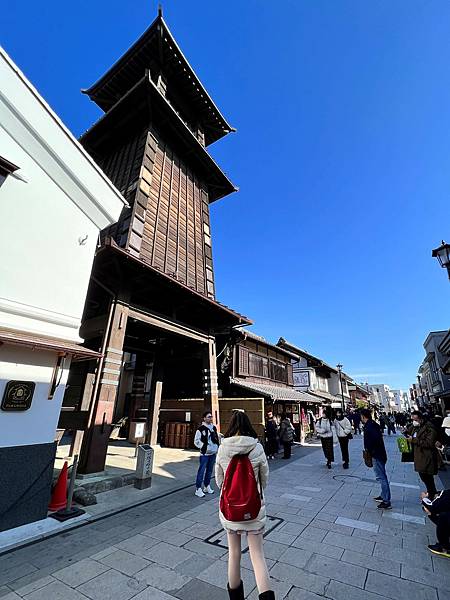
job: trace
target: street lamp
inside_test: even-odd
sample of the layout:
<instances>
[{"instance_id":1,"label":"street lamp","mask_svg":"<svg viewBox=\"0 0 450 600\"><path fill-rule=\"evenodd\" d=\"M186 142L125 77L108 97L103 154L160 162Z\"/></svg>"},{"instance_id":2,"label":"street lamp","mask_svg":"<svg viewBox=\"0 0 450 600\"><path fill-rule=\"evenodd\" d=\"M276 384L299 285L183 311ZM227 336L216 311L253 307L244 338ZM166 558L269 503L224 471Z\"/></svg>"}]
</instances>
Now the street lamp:
<instances>
[{"instance_id":1,"label":"street lamp","mask_svg":"<svg viewBox=\"0 0 450 600\"><path fill-rule=\"evenodd\" d=\"M336 365L338 369L339 375L340 384L342 401L342 409L343 415L345 412L345 406L343 390L342 375L342 371L343 365L339 363L339 364Z\"/></svg>"},{"instance_id":2,"label":"street lamp","mask_svg":"<svg viewBox=\"0 0 450 600\"><path fill-rule=\"evenodd\" d=\"M432 256L437 258L441 267L447 269L448 275L450 280L450 244L446 244L442 239L442 245L432 251Z\"/></svg>"}]
</instances>

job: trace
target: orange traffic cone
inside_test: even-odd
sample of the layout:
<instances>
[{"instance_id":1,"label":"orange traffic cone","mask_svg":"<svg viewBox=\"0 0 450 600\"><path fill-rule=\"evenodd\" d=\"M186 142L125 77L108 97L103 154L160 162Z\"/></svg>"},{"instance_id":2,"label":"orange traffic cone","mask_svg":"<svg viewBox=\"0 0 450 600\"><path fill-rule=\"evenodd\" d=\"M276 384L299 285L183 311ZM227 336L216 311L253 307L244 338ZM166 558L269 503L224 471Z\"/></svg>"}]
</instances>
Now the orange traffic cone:
<instances>
[{"instance_id":1,"label":"orange traffic cone","mask_svg":"<svg viewBox=\"0 0 450 600\"><path fill-rule=\"evenodd\" d=\"M50 503L48 507L48 511L56 511L66 506L66 496L68 476L68 464L66 460L61 471L56 484L53 490Z\"/></svg>"}]
</instances>

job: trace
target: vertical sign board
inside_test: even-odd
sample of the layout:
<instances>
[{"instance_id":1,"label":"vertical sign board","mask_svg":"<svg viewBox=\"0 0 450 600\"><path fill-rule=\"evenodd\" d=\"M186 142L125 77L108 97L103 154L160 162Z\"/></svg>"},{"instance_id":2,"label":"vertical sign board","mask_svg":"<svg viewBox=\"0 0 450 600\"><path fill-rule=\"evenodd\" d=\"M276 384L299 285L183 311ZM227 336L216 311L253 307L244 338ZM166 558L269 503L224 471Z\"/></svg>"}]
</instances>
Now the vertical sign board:
<instances>
[{"instance_id":1,"label":"vertical sign board","mask_svg":"<svg viewBox=\"0 0 450 600\"><path fill-rule=\"evenodd\" d=\"M35 382L25 381L13 381L8 382L5 389L0 407L2 411L20 412L28 410L30 408L35 388Z\"/></svg>"},{"instance_id":2,"label":"vertical sign board","mask_svg":"<svg viewBox=\"0 0 450 600\"><path fill-rule=\"evenodd\" d=\"M145 434L145 424L144 422L142 423L136 423L135 430L135 438L138 439L144 438Z\"/></svg>"}]
</instances>

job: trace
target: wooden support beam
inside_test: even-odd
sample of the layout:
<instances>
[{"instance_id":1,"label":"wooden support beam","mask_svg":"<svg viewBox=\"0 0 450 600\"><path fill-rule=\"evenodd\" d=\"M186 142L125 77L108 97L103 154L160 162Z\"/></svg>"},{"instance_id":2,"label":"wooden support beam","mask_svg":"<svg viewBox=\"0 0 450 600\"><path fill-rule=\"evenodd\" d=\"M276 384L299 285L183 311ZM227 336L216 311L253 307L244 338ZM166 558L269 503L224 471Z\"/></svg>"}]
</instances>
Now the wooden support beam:
<instances>
[{"instance_id":1,"label":"wooden support beam","mask_svg":"<svg viewBox=\"0 0 450 600\"><path fill-rule=\"evenodd\" d=\"M104 337L105 355L100 361L96 379L95 394L89 420L88 429L83 440L80 461L79 472L86 474L100 472L104 470L111 427L117 394L120 374L111 372L110 365L122 359L124 342L129 309L126 305L114 300L111 307L111 317Z\"/></svg>"},{"instance_id":2,"label":"wooden support beam","mask_svg":"<svg viewBox=\"0 0 450 600\"><path fill-rule=\"evenodd\" d=\"M204 349L203 354L203 370L202 374L203 380L203 388L204 406L205 410L211 410L216 427L220 432L220 416L217 377L216 346L214 337L210 337L207 344Z\"/></svg>"}]
</instances>

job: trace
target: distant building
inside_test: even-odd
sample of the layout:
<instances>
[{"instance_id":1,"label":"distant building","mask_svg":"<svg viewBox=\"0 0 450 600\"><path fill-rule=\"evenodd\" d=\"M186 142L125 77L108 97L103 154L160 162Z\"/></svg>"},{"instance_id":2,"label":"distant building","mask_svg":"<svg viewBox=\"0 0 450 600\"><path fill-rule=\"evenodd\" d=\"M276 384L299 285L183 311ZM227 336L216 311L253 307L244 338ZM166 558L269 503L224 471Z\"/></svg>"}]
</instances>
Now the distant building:
<instances>
[{"instance_id":1,"label":"distant building","mask_svg":"<svg viewBox=\"0 0 450 600\"><path fill-rule=\"evenodd\" d=\"M294 387L300 391L311 393L325 403L337 406L341 406L341 395L339 385L339 373L337 369L327 364L323 360L292 344L283 338L279 338L277 346L291 351L298 355L298 359L293 361L293 377ZM349 379L346 375L343 379L344 398L349 402L350 398L348 391L347 380Z\"/></svg>"},{"instance_id":2,"label":"distant building","mask_svg":"<svg viewBox=\"0 0 450 600\"><path fill-rule=\"evenodd\" d=\"M386 384L380 383L378 384L371 384L368 386L371 392L372 397L374 402L378 403L385 412L391 412L395 410L400 410L400 408L396 408L396 404L395 397L389 386Z\"/></svg>"},{"instance_id":3,"label":"distant building","mask_svg":"<svg viewBox=\"0 0 450 600\"><path fill-rule=\"evenodd\" d=\"M450 364L450 335L448 331L434 331L429 333L423 344L426 355L424 360L419 369L420 379L419 391L421 389L422 404L433 412L450 409L450 374L448 373Z\"/></svg>"},{"instance_id":4,"label":"distant building","mask_svg":"<svg viewBox=\"0 0 450 600\"><path fill-rule=\"evenodd\" d=\"M358 384L355 382L351 382L349 385L349 390L351 401L354 406L359 408L366 407L370 406L370 400L371 394L367 384Z\"/></svg>"}]
</instances>

